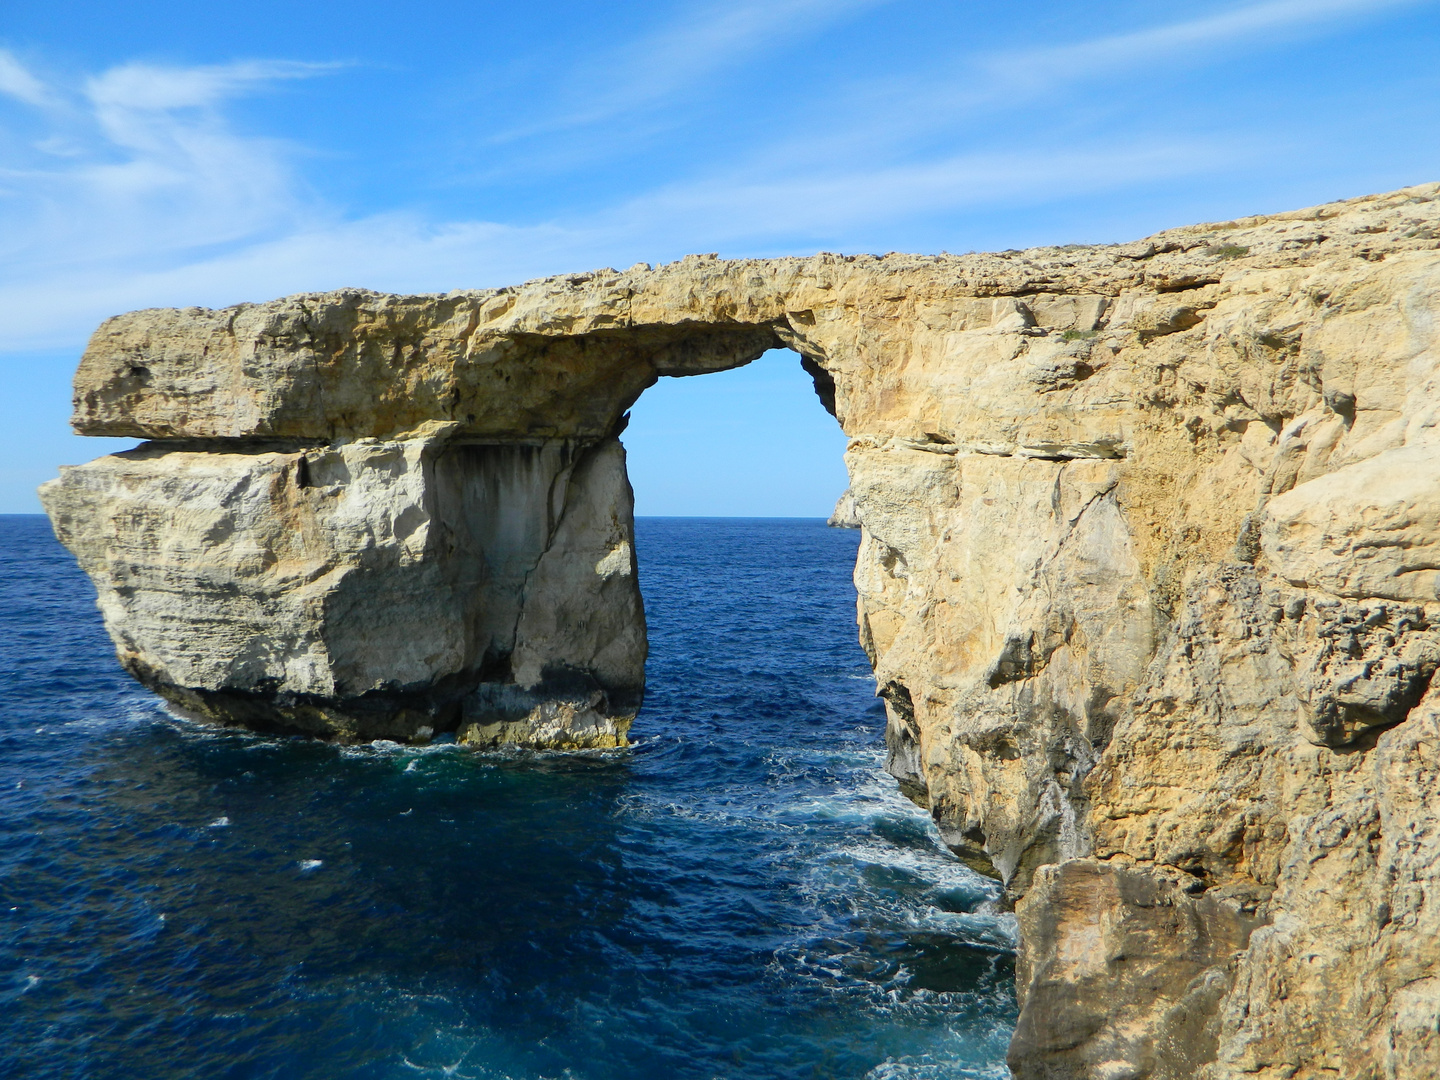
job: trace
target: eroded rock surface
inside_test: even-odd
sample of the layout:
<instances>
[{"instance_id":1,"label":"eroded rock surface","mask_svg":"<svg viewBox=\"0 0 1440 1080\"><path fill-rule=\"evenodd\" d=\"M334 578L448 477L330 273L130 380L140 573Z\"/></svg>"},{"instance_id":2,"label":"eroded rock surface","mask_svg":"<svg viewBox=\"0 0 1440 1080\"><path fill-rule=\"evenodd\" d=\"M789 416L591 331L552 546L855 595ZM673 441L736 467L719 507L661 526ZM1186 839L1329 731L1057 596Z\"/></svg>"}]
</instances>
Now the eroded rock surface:
<instances>
[{"instance_id":1,"label":"eroded rock surface","mask_svg":"<svg viewBox=\"0 0 1440 1080\"><path fill-rule=\"evenodd\" d=\"M67 470L42 493L57 530L95 580L108 627L129 670L180 705L222 721L296 728L343 738L420 738L449 727L480 743L617 744L642 693L644 639L620 433L626 408L657 378L737 367L776 345L794 349L850 440L846 458L862 540L856 571L861 636L889 711L890 768L964 860L1005 882L1021 925L1020 1018L1010 1064L1023 1077L1430 1078L1440 1053L1440 542L1440 184L1285 214L1173 230L1133 244L965 256L682 261L432 297L392 297L351 289L229 309L135 312L100 327L76 375L76 430L157 440L136 451Z\"/></svg>"},{"instance_id":2,"label":"eroded rock surface","mask_svg":"<svg viewBox=\"0 0 1440 1080\"><path fill-rule=\"evenodd\" d=\"M839 498L831 515L827 520L827 526L837 528L860 528L861 524L855 504L855 501L848 488Z\"/></svg>"},{"instance_id":3,"label":"eroded rock surface","mask_svg":"<svg viewBox=\"0 0 1440 1080\"><path fill-rule=\"evenodd\" d=\"M183 709L206 719L348 740L419 739L456 728L464 741L567 747L621 745L643 694L645 628L635 571L631 496L619 441L539 440L488 445L457 440L445 425L398 440L361 439L306 449L156 442L68 470L42 493L57 532L95 582L106 624L126 670Z\"/></svg>"}]
</instances>

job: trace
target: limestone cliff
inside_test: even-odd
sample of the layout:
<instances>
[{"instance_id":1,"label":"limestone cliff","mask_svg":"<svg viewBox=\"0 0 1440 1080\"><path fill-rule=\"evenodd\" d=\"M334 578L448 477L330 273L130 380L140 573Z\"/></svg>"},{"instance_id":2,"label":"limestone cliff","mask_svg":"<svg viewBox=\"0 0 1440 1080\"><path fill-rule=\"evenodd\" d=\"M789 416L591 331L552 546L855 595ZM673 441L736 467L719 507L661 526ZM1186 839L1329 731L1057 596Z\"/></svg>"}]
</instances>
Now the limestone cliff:
<instances>
[{"instance_id":1,"label":"limestone cliff","mask_svg":"<svg viewBox=\"0 0 1440 1080\"><path fill-rule=\"evenodd\" d=\"M827 526L838 528L860 528L861 524L853 497L848 488L839 498L831 515L827 520Z\"/></svg>"},{"instance_id":2,"label":"limestone cliff","mask_svg":"<svg viewBox=\"0 0 1440 1080\"><path fill-rule=\"evenodd\" d=\"M620 434L626 408L661 375L693 375L743 364L776 345L793 348L851 441L845 457L862 538L856 571L860 632L889 711L890 768L964 860L1004 881L1019 907L1021 1014L1010 1061L1017 1077L1431 1077L1440 1058L1440 684L1440 298L1440 184L1292 213L1178 229L1133 244L985 254L725 261L703 257L442 296L396 297L351 290L226 309L138 312L106 322L91 341L76 379L76 430L156 441L67 471L41 491L58 532L96 582L107 625L128 670L181 706L215 719L352 738L421 737L451 727L482 743L619 744L642 693L644 637Z\"/></svg>"}]
</instances>

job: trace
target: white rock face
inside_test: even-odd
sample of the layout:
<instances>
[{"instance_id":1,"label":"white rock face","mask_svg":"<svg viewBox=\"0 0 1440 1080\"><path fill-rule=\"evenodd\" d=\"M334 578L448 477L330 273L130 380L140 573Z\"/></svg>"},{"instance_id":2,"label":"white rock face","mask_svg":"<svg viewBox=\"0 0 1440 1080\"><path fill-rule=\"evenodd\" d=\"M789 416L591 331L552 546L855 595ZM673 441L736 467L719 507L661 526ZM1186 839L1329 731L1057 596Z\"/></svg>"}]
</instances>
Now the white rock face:
<instances>
[{"instance_id":1,"label":"white rock face","mask_svg":"<svg viewBox=\"0 0 1440 1080\"><path fill-rule=\"evenodd\" d=\"M860 528L861 524L851 492L847 489L838 499L831 516L827 520L828 527L845 528Z\"/></svg>"},{"instance_id":2,"label":"white rock face","mask_svg":"<svg viewBox=\"0 0 1440 1080\"><path fill-rule=\"evenodd\" d=\"M364 440L297 451L176 448L157 443L70 469L41 490L58 534L95 580L107 626L126 669L180 707L205 718L352 740L409 739L467 724L464 737L484 743L515 741L558 746L621 745L643 693L644 622L631 547L631 496L618 441L587 445L561 440L495 445L455 441L443 427L401 441ZM543 735L523 736L526 716L558 702L585 705L574 725L546 715Z\"/></svg>"},{"instance_id":3,"label":"white rock face","mask_svg":"<svg viewBox=\"0 0 1440 1080\"><path fill-rule=\"evenodd\" d=\"M287 727L344 739L453 730L476 744L618 745L640 699L645 641L619 432L625 410L656 378L737 367L775 345L793 348L847 435L851 500L862 531L856 574L860 635L888 706L890 768L962 859L1005 882L1021 925L1020 1020L1009 1060L1019 1077L1430 1078L1440 1057L1440 684L1440 184L1284 214L1173 230L1134 244L965 256L683 261L440 296L399 298L350 289L216 311L136 312L100 327L76 375L76 430L159 440L143 449L67 470L42 493L58 531L92 577L123 663L174 702L224 722Z\"/></svg>"}]
</instances>

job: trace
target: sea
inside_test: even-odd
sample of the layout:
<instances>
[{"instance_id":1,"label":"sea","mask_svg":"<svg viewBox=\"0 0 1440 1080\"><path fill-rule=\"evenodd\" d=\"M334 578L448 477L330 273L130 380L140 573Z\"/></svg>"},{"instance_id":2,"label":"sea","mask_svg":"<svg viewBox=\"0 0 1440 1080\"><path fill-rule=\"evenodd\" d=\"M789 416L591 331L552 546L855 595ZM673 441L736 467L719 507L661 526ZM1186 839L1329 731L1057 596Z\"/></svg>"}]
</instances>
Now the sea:
<instances>
[{"instance_id":1,"label":"sea","mask_svg":"<svg viewBox=\"0 0 1440 1080\"><path fill-rule=\"evenodd\" d=\"M25 1078L284 1078L676 1080L819 1078L999 1078L1014 1020L1014 917L1000 910L997 887L948 853L925 811L907 801L882 767L884 714L856 634L852 573L858 534L806 519L640 519L636 539L651 642L646 701L626 750L566 754L476 752L452 744L344 746L216 729L178 719L119 669L86 580L40 516L0 517L0 1077Z\"/></svg>"}]
</instances>

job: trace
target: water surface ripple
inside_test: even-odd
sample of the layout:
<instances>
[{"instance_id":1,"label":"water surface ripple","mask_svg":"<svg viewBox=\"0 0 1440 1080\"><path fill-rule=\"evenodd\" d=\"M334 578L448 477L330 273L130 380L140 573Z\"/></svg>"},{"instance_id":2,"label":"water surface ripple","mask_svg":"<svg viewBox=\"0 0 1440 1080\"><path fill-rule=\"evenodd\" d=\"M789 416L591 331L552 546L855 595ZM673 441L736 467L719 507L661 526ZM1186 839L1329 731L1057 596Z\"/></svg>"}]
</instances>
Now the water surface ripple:
<instances>
[{"instance_id":1,"label":"water surface ripple","mask_svg":"<svg viewBox=\"0 0 1440 1080\"><path fill-rule=\"evenodd\" d=\"M340 747L207 729L173 719L119 670L84 578L39 517L0 517L0 667L7 683L0 709L0 1076L45 1078L570 1078L574 1080L999 1077L1013 1017L1013 919L994 911L995 889L946 853L929 821L881 771L883 718L854 629L854 534L807 520L641 519L637 539L651 638L648 697L631 750L583 755L478 755L450 745Z\"/></svg>"}]
</instances>

